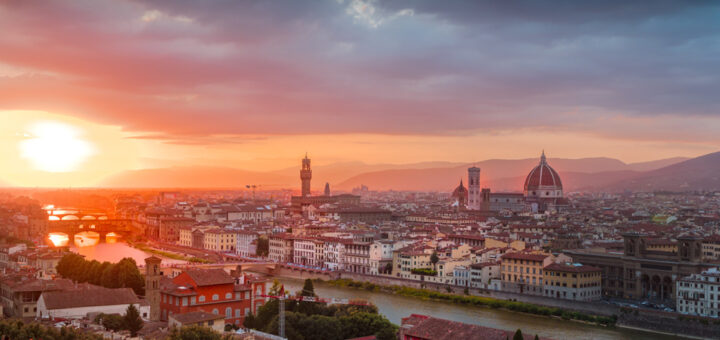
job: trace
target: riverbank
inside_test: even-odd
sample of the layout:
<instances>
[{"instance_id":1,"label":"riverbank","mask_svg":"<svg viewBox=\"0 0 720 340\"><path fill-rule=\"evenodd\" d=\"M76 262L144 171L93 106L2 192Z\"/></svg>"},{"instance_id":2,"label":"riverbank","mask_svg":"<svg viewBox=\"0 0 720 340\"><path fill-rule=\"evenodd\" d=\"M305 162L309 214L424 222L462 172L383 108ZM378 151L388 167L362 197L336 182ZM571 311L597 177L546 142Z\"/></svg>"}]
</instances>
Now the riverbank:
<instances>
[{"instance_id":1,"label":"riverbank","mask_svg":"<svg viewBox=\"0 0 720 340\"><path fill-rule=\"evenodd\" d=\"M617 320L617 315L609 316L592 315L575 311L566 310L561 308L541 306L523 302L502 300L486 297L467 295L460 295L402 286L388 285L381 285L368 282L360 282L348 279L327 280L326 283L339 287L362 289L370 291L383 291L389 293L410 297L432 300L446 301L464 305L493 308L551 317L558 317L564 320L569 320L592 323L604 326L613 326Z\"/></svg>"},{"instance_id":2,"label":"riverbank","mask_svg":"<svg viewBox=\"0 0 720 340\"><path fill-rule=\"evenodd\" d=\"M211 261L203 259L196 257L190 257L182 255L177 253L169 252L157 249L149 246L144 243L128 243L130 246L139 250L166 258L171 259L185 261L192 263L212 263Z\"/></svg>"}]
</instances>

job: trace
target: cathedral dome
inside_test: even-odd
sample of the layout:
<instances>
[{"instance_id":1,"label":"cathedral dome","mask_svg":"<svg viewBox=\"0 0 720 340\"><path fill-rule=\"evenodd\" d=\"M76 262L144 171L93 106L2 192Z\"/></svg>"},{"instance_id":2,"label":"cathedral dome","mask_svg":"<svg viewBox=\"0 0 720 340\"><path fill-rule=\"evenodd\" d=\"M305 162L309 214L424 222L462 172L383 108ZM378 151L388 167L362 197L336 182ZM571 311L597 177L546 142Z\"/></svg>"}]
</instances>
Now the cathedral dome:
<instances>
[{"instance_id":1,"label":"cathedral dome","mask_svg":"<svg viewBox=\"0 0 720 340\"><path fill-rule=\"evenodd\" d=\"M468 192L468 191L463 184L462 180L461 179L459 186L453 191L452 196L454 198L463 198L463 200L467 198Z\"/></svg>"},{"instance_id":2,"label":"cathedral dome","mask_svg":"<svg viewBox=\"0 0 720 340\"><path fill-rule=\"evenodd\" d=\"M563 197L561 180L558 174L547 162L543 151L540 162L535 168L533 168L526 178L524 185L524 193L525 197L536 198L559 198Z\"/></svg>"}]
</instances>

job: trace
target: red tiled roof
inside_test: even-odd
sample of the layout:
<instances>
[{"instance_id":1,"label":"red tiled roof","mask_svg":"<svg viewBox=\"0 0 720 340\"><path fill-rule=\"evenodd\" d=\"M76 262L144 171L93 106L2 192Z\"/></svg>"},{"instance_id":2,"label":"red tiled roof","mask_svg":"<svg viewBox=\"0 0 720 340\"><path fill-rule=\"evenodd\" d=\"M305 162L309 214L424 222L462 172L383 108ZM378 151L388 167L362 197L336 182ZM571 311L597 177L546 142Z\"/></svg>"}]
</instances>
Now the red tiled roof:
<instances>
[{"instance_id":1,"label":"red tiled roof","mask_svg":"<svg viewBox=\"0 0 720 340\"><path fill-rule=\"evenodd\" d=\"M507 253L502 256L503 259L512 259L525 260L542 262L546 258L551 255L535 254L526 253L518 252L515 252L511 253Z\"/></svg>"}]
</instances>

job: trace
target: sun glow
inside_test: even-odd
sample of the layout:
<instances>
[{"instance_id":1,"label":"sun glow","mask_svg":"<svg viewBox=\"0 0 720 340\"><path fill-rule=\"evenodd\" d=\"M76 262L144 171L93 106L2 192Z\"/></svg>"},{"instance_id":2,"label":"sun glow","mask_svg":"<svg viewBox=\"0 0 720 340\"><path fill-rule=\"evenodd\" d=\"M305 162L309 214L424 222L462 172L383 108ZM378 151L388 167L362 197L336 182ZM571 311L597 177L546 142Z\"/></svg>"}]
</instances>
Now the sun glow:
<instances>
[{"instance_id":1,"label":"sun glow","mask_svg":"<svg viewBox=\"0 0 720 340\"><path fill-rule=\"evenodd\" d=\"M68 245L69 241L69 237L67 234L63 233L50 233L48 238L54 246L59 247L63 247Z\"/></svg>"},{"instance_id":2,"label":"sun glow","mask_svg":"<svg viewBox=\"0 0 720 340\"><path fill-rule=\"evenodd\" d=\"M19 145L22 157L29 160L36 169L48 172L69 172L74 170L89 157L94 154L95 149L92 143L82 138L80 130L70 125L56 122L42 122L34 124L30 129L29 138L21 141Z\"/></svg>"}]
</instances>

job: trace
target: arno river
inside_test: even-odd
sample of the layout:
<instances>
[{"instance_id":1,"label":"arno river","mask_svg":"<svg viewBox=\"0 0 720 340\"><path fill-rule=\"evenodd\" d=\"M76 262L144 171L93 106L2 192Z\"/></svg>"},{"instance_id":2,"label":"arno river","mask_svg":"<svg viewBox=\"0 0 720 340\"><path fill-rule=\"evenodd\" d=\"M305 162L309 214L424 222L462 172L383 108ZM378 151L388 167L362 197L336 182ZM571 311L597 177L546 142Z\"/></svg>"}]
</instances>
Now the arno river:
<instances>
[{"instance_id":1,"label":"arno river","mask_svg":"<svg viewBox=\"0 0 720 340\"><path fill-rule=\"evenodd\" d=\"M465 306L445 302L425 300L379 292L371 292L358 289L337 287L322 283L315 283L315 292L319 297L332 298L363 299L371 302L377 306L380 313L384 315L392 322L399 325L402 318L406 317L413 313L427 315L450 320L513 331L519 328L526 334L537 334L541 337L556 339L677 339L674 337L620 328L609 328L562 320L502 310ZM292 292L302 290L303 280L281 279L286 289Z\"/></svg>"}]
</instances>

